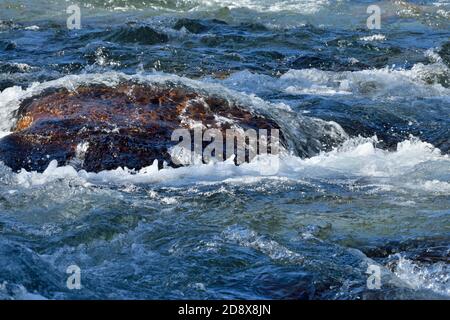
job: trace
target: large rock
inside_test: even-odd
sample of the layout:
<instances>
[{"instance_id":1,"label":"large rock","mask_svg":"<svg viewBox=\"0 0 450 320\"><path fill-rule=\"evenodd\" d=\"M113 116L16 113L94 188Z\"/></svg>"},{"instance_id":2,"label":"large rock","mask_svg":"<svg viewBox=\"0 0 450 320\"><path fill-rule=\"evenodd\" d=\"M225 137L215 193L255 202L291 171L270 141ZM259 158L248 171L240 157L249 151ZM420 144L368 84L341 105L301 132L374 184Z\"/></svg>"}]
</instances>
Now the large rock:
<instances>
[{"instance_id":1,"label":"large rock","mask_svg":"<svg viewBox=\"0 0 450 320\"><path fill-rule=\"evenodd\" d=\"M207 128L217 128L223 132L227 129L235 126L245 129L279 129L278 125L272 120L253 113L244 107L216 96L210 96L198 93L191 89L179 86L141 84L126 82L114 87L99 85L80 86L72 91L62 88L47 90L37 96L22 101L16 115L18 119L12 133L0 140L0 160L16 171L21 169L43 171L54 158L61 165L70 164L88 171L95 172L123 167L139 169L152 164L157 159L161 167L164 161L171 166L176 166L172 161L169 150L173 146L178 143L171 140L172 131L181 128L192 129L193 125L201 123Z\"/></svg>"}]
</instances>

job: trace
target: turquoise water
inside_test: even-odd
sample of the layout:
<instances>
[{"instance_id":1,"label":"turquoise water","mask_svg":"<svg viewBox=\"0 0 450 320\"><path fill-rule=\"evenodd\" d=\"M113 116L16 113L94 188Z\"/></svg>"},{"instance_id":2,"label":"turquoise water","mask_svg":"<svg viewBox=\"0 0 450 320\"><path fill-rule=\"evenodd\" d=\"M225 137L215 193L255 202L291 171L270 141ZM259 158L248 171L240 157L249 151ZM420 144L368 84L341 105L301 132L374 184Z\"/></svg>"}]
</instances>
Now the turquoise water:
<instances>
[{"instance_id":1,"label":"turquoise water","mask_svg":"<svg viewBox=\"0 0 450 320\"><path fill-rule=\"evenodd\" d=\"M277 112L282 128L290 132L291 154L281 156L279 169L271 176L261 174L265 159L237 167L228 163L159 170L153 166L137 172L123 169L98 173L79 172L67 165L52 163L44 173L14 172L0 164L0 299L79 299L399 299L448 298L450 294L449 272L450 196L450 27L450 5L444 1L381 1L381 30L368 30L366 25L368 1L211 0L147 1L80 1L81 30L68 30L66 25L68 1L0 1L0 135L8 134L15 121L14 112L22 99L36 94L43 88L100 82L113 86L122 77L137 77L143 81L162 82L171 79L231 99L242 100L262 110ZM66 285L69 265L77 265L81 271L81 290L70 290ZM369 266L379 266L382 287L376 291L367 286ZM332 151L316 142L339 137L344 142ZM306 142L314 146L314 154L300 159L298 147Z\"/></svg>"}]
</instances>

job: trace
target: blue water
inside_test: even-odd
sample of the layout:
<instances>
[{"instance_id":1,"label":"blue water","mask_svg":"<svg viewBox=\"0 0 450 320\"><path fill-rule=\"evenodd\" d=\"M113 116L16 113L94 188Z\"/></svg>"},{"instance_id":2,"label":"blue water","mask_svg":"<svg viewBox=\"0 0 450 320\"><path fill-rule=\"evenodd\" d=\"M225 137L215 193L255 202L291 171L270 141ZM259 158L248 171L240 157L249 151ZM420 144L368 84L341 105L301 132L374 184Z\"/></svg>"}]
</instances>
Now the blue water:
<instances>
[{"instance_id":1,"label":"blue water","mask_svg":"<svg viewBox=\"0 0 450 320\"><path fill-rule=\"evenodd\" d=\"M276 110L283 128L292 133L289 137L292 154L281 157L279 170L268 176L260 173L265 164L256 162L237 167L231 164L199 165L187 168L157 170L154 166L138 172L122 169L98 173L79 172L65 164L52 164L44 173L26 172L15 173L0 163L0 298L9 299L330 299L430 299L450 297L449 245L450 241L450 4L445 1L381 1L381 29L368 31L366 24L369 1L209 0L110 1L80 0L81 30L67 30L67 1L0 1L0 6L0 135L8 134L15 121L14 113L22 99L38 93L42 88L100 82L110 85L127 76L155 82L169 78L212 92L222 92L226 99L243 99L261 109ZM77 265L81 271L81 290L70 290L66 284L68 266ZM381 273L381 287L374 291L367 284L369 266L377 266ZM333 150L317 144L316 138L337 137L344 142ZM301 160L296 149L307 142L314 146L314 154Z\"/></svg>"}]
</instances>

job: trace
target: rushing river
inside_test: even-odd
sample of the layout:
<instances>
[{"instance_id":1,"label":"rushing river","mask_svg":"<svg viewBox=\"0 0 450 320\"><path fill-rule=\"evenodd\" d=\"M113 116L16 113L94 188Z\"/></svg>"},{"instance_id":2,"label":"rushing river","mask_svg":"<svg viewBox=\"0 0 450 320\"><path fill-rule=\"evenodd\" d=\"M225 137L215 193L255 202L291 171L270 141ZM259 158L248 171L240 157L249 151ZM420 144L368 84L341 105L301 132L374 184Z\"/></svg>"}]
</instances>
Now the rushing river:
<instances>
[{"instance_id":1,"label":"rushing river","mask_svg":"<svg viewBox=\"0 0 450 320\"><path fill-rule=\"evenodd\" d=\"M153 166L137 171L122 169L92 173L52 162L44 173L15 171L0 163L0 298L7 299L340 299L450 299L450 2L442 0L424 1L377 1L382 11L380 29L368 30L366 22L371 1L245 0L80 0L81 29L68 30L66 22L71 1L0 0L0 137L8 134L15 122L14 113L21 100L44 88L96 82L110 84L122 77L138 77L144 81L159 82L169 78L213 92L220 92L230 99L242 99L256 107L280 111L279 123L292 132L290 143L295 146L311 122L316 135L338 135L346 140L338 147L301 158L294 152L282 156L275 174L260 174L267 163L261 158L238 167L231 163L200 164L185 168L159 170ZM77 265L81 271L81 290L70 290L66 284L68 266Z\"/></svg>"}]
</instances>

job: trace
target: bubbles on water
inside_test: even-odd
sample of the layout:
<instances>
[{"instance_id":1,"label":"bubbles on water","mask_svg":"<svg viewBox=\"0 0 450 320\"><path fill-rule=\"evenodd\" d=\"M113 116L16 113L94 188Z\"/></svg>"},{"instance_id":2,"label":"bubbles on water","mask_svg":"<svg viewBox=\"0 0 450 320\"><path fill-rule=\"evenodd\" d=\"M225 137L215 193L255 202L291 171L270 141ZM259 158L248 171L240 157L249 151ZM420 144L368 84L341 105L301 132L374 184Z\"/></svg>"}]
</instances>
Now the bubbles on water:
<instances>
[{"instance_id":1,"label":"bubbles on water","mask_svg":"<svg viewBox=\"0 0 450 320\"><path fill-rule=\"evenodd\" d=\"M448 23L448 6L442 1L403 9L390 1L386 11L401 33L385 28L378 35L356 31L350 35L339 27L364 27L366 16L353 17L357 11L364 13L367 4L344 1L236 0L135 1L131 0L93 1L81 1L83 16L93 29L62 42L55 55L48 55L54 49L43 50L45 57L36 51L31 62L20 55L24 42L35 39L48 45L62 39L57 27L40 24L46 17L38 12L65 11L41 4L35 8L36 15L20 19L31 22L28 27L16 22L0 21L0 31L13 31L20 37L3 42L17 61L0 65L3 74L0 98L0 136L8 133L15 120L13 114L21 100L53 87L62 86L73 89L81 83L104 83L113 86L127 77L116 73L75 75L25 88L33 81L60 77L49 70L55 64L68 73L118 69L133 73L137 65L128 55L136 49L142 52L140 81L180 83L242 101L284 120L286 126L292 129L291 141L306 139L301 130L307 128L318 136L337 137L340 146L304 159L286 153L276 176L261 176L261 172L270 162L263 158L239 167L226 163L160 170L156 164L137 172L123 168L94 174L53 162L44 173L26 172L14 173L0 163L0 229L6 241L21 239L25 245L13 248L0 241L1 260L0 265L0 298L65 298L57 284L64 284L65 268L76 260L92 278L85 283L96 292L85 292L83 297L134 298L194 297L199 298L371 298L365 290L367 258L346 248L370 245L388 238L444 236L448 214L449 176L449 158L430 144L415 138L403 138L388 151L382 149L376 138L348 138L340 126L324 121L313 123L307 118L294 116L300 101L312 104L309 111L323 107L332 110L337 104L326 105L331 100L342 102L345 117L351 120L368 118L373 123L378 113L350 115L350 109L358 111L358 105L377 103L392 109L387 120L396 122L397 105L403 104L409 126L422 126L409 112L422 112L444 119L449 93L446 45L439 47L440 35ZM432 292L449 297L448 263L444 261L422 261L404 253L391 257L392 273L416 293L406 297L433 297ZM144 71L156 67L168 72L200 77L211 72L204 65L205 54L218 63L210 67L223 79L194 81L160 73L147 77ZM309 56L303 62L307 65L316 63L318 69L293 67L288 64L312 47L318 48L321 60ZM144 17L152 28L124 25L122 19L108 19L104 9L138 20ZM402 298L405 285L383 288L377 298ZM172 30L179 15L198 20L180 31ZM99 11L114 29L105 31L93 18ZM324 38L328 48L334 47L343 58L327 61ZM392 58L410 61L401 67L391 67ZM409 30L423 32L423 38L410 40ZM446 123L431 118L430 125L445 128ZM364 59L374 52L380 52L370 64ZM165 20L160 16L177 11L176 17ZM248 25L256 16L259 20L258 25ZM95 45L81 50L93 38ZM81 160L85 148L80 146L78 155ZM311 270L303 269L306 260ZM40 79L42 68L47 73Z\"/></svg>"},{"instance_id":2,"label":"bubbles on water","mask_svg":"<svg viewBox=\"0 0 450 320\"><path fill-rule=\"evenodd\" d=\"M303 263L304 259L300 254L292 251L275 241L259 235L253 231L241 226L236 225L228 228L223 232L223 237L228 241L234 242L242 246L252 248L265 254L274 260L281 261L287 261L291 263L296 263L300 264Z\"/></svg>"},{"instance_id":3,"label":"bubbles on water","mask_svg":"<svg viewBox=\"0 0 450 320\"><path fill-rule=\"evenodd\" d=\"M394 274L414 289L417 290L430 290L447 297L450 297L450 267L446 262L426 263L422 263L410 260L399 254L395 254L389 258L390 261L388 265Z\"/></svg>"}]
</instances>

